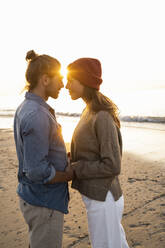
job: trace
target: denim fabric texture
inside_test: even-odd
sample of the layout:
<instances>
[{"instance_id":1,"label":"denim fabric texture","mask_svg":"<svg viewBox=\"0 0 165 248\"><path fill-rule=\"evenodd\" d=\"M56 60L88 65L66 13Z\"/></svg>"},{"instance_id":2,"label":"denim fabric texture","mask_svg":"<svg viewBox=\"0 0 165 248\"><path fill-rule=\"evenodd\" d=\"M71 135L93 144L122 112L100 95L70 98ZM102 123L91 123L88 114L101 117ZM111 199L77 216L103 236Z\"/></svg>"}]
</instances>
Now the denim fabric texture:
<instances>
[{"instance_id":1,"label":"denim fabric texture","mask_svg":"<svg viewBox=\"0 0 165 248\"><path fill-rule=\"evenodd\" d=\"M41 97L29 92L26 92L25 99L19 107L17 108L14 119L14 135L18 160L19 165L18 174L18 180L19 182L17 192L20 197L31 205L41 206L60 211L64 213L68 213L68 202L69 196L67 183L46 184L56 175L56 171L64 171L67 164L67 157L65 145L61 131L61 127L57 122L54 111Z\"/></svg>"}]
</instances>

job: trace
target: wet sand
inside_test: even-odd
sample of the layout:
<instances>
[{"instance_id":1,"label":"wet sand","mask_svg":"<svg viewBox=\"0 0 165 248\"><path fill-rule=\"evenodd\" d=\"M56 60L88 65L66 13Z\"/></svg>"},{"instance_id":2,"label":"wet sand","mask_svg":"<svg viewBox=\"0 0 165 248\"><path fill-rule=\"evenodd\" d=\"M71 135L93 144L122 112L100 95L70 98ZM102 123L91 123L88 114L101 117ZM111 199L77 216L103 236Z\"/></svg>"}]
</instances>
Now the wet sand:
<instances>
[{"instance_id":1,"label":"wet sand","mask_svg":"<svg viewBox=\"0 0 165 248\"><path fill-rule=\"evenodd\" d=\"M122 131L124 147L124 151L122 165L122 172L120 178L125 200L125 206L122 224L123 224L130 247L141 248L165 248L165 151L165 131L149 129L129 127L123 127ZM7 248L28 247L28 242L27 227L19 209L18 198L16 193L17 181L17 161L12 130L8 129L1 129L0 132L0 217L0 248ZM69 206L69 214L65 216L64 230L63 247L68 248L72 247L77 248L86 248L90 247L87 228L86 213L80 196L77 191L70 189L70 194L71 198ZM68 150L70 144L66 144Z\"/></svg>"}]
</instances>

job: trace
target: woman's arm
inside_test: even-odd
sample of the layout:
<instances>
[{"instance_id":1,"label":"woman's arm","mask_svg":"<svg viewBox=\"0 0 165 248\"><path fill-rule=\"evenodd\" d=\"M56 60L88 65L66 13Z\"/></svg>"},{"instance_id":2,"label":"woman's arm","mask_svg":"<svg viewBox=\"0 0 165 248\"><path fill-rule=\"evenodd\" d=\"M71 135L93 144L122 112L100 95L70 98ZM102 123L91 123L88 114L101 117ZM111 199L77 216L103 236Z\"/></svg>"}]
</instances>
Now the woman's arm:
<instances>
[{"instance_id":1,"label":"woman's arm","mask_svg":"<svg viewBox=\"0 0 165 248\"><path fill-rule=\"evenodd\" d=\"M113 177L120 174L121 166L121 150L119 143L118 134L116 126L112 118L108 112L104 111L100 111L97 115L95 123L95 129L98 143L100 151L99 152L100 160L92 161L88 161L80 160L76 162L72 163L72 167L77 178L80 179L104 178L109 177Z\"/></svg>"}]
</instances>

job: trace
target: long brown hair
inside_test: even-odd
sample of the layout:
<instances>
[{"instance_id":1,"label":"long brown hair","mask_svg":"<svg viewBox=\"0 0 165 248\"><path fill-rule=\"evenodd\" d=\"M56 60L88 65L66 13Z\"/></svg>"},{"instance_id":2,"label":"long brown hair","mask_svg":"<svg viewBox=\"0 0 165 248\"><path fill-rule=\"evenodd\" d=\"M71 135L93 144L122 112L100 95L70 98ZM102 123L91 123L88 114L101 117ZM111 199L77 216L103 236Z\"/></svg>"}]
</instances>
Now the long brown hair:
<instances>
[{"instance_id":1,"label":"long brown hair","mask_svg":"<svg viewBox=\"0 0 165 248\"><path fill-rule=\"evenodd\" d=\"M120 128L120 121L118 115L118 107L114 104L112 100L107 97L97 90L93 88L88 87L84 85L83 99L86 103L88 108L94 112L96 113L102 110L106 111L110 113L117 126Z\"/></svg>"},{"instance_id":2,"label":"long brown hair","mask_svg":"<svg viewBox=\"0 0 165 248\"><path fill-rule=\"evenodd\" d=\"M27 52L26 56L26 60L28 63L28 64L25 76L26 78L26 85L23 90L27 90L30 91L35 88L38 82L39 77L44 74L46 74L50 77L53 77L57 71L59 71L61 66L59 61L56 59L48 55L42 54L44 55L39 55L34 52L34 50L31 50Z\"/></svg>"}]
</instances>

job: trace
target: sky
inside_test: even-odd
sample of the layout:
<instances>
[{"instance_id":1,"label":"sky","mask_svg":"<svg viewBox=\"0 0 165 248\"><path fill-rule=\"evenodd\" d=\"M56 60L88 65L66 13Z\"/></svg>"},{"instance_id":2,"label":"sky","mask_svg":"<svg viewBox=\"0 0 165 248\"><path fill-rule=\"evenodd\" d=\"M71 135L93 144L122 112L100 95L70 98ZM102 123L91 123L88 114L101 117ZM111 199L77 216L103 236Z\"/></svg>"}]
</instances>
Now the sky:
<instances>
[{"instance_id":1,"label":"sky","mask_svg":"<svg viewBox=\"0 0 165 248\"><path fill-rule=\"evenodd\" d=\"M0 2L0 66L1 70L0 81L0 96L9 95L17 95L24 86L26 65L25 57L27 51L33 49L40 54L48 54L57 58L61 63L64 69L71 62L76 59L82 57L92 57L97 58L102 62L103 82L101 89L104 93L111 91L134 91L144 89L154 89L165 88L165 37L164 33L165 27L165 4L164 0L64 0L27 0L6 0Z\"/></svg>"}]
</instances>

